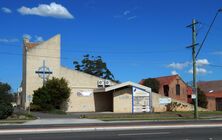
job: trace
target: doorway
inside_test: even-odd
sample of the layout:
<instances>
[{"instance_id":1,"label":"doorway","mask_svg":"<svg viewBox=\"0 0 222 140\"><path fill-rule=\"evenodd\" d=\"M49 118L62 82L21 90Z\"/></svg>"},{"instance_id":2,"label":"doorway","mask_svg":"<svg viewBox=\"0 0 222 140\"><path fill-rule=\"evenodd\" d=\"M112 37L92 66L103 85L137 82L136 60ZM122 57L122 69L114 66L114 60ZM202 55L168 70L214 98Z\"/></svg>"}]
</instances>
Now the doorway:
<instances>
[{"instance_id":1,"label":"doorway","mask_svg":"<svg viewBox=\"0 0 222 140\"><path fill-rule=\"evenodd\" d=\"M107 93L94 93L95 110L95 112L113 112L113 93L109 92Z\"/></svg>"}]
</instances>

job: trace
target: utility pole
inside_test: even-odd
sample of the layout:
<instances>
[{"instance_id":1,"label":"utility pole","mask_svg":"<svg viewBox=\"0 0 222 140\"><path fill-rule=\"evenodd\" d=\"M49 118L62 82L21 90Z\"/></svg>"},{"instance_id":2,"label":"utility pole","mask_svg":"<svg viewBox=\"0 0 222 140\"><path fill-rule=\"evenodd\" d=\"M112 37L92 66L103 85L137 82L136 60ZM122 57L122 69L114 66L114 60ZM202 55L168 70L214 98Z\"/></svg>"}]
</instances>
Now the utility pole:
<instances>
[{"instance_id":1,"label":"utility pole","mask_svg":"<svg viewBox=\"0 0 222 140\"><path fill-rule=\"evenodd\" d=\"M197 90L196 75L196 38L197 32L196 34L196 29L195 25L197 24L195 19L193 19L192 22L192 45L193 45L192 49L192 53L193 67L193 91L196 96L195 100L194 111L194 118L197 119L198 119L198 95Z\"/></svg>"},{"instance_id":2,"label":"utility pole","mask_svg":"<svg viewBox=\"0 0 222 140\"><path fill-rule=\"evenodd\" d=\"M187 26L188 28L189 26L192 30L192 45L187 48L193 47L192 48L192 55L193 71L193 93L195 98L194 101L195 99L194 108L194 118L197 119L198 119L198 97L197 90L196 75L196 47L198 44L196 42L196 35L197 37L196 28L196 24L198 24L194 18L192 21L192 24Z\"/></svg>"},{"instance_id":3,"label":"utility pole","mask_svg":"<svg viewBox=\"0 0 222 140\"><path fill-rule=\"evenodd\" d=\"M218 14L222 12L222 8L220 8L217 12L213 19L207 32L196 54L196 45L197 47L198 43L196 43L196 35L197 37L196 28L196 24L198 24L195 19L192 20L192 24L191 24L186 27L192 28L192 45L187 47L187 48L191 48L192 46L192 53L193 69L193 95L195 96L194 113L194 118L197 119L198 119L199 115L198 114L198 96L197 91L196 74L196 59L205 42L212 27L218 15Z\"/></svg>"}]
</instances>

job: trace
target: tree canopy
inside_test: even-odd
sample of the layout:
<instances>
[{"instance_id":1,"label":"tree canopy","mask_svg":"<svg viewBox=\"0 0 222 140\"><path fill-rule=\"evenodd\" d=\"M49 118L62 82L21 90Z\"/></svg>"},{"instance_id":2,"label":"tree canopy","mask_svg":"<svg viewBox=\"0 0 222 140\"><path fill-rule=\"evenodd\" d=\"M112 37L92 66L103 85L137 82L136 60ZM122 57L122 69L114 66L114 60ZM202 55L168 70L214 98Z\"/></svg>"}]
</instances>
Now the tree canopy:
<instances>
[{"instance_id":1,"label":"tree canopy","mask_svg":"<svg viewBox=\"0 0 222 140\"><path fill-rule=\"evenodd\" d=\"M148 78L143 80L143 85L151 88L153 92L158 93L159 93L160 84L159 81L154 78Z\"/></svg>"},{"instance_id":2,"label":"tree canopy","mask_svg":"<svg viewBox=\"0 0 222 140\"><path fill-rule=\"evenodd\" d=\"M58 109L61 110L65 102L66 104L70 95L71 90L68 86L68 82L63 78L60 79L58 78L53 77L53 78L46 81L45 85L44 85L40 88L34 91L33 99L33 103L34 105L38 105L40 108L40 110L49 111L54 109Z\"/></svg>"},{"instance_id":3,"label":"tree canopy","mask_svg":"<svg viewBox=\"0 0 222 140\"><path fill-rule=\"evenodd\" d=\"M207 98L203 91L202 92L200 88L197 88L198 98L198 106L205 108L207 108L207 104L208 104Z\"/></svg>"},{"instance_id":4,"label":"tree canopy","mask_svg":"<svg viewBox=\"0 0 222 140\"><path fill-rule=\"evenodd\" d=\"M11 115L13 112L13 108L11 103L13 99L13 96L11 92L11 86L9 84L0 82L0 119L4 119Z\"/></svg>"},{"instance_id":5,"label":"tree canopy","mask_svg":"<svg viewBox=\"0 0 222 140\"><path fill-rule=\"evenodd\" d=\"M73 62L75 69L76 70L84 72L89 74L94 75L98 77L106 79L115 81L114 75L111 72L107 67L107 64L103 61L101 56L96 56L98 57L90 56L88 53L86 56L85 54L81 62L75 61Z\"/></svg>"}]
</instances>

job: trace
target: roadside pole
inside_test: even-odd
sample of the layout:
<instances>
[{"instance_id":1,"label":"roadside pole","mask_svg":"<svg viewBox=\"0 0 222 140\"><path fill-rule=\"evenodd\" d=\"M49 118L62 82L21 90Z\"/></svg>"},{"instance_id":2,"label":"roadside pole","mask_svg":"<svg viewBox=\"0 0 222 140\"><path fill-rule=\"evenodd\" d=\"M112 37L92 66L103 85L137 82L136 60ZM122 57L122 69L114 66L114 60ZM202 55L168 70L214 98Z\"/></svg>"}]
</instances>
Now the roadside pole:
<instances>
[{"instance_id":1,"label":"roadside pole","mask_svg":"<svg viewBox=\"0 0 222 140\"><path fill-rule=\"evenodd\" d=\"M194 118L197 119L198 119L198 95L197 90L196 75L196 34L197 36L196 32L196 28L195 25L197 24L195 19L193 19L192 22L192 45L193 45L192 49L192 53L193 69L193 93L196 95L194 109Z\"/></svg>"},{"instance_id":2,"label":"roadside pole","mask_svg":"<svg viewBox=\"0 0 222 140\"><path fill-rule=\"evenodd\" d=\"M196 24L198 24L194 18L192 21L192 24L191 24L186 27L190 27L192 30L192 45L186 48L188 48L192 47L192 55L193 71L193 94L195 98L194 99L195 103L194 104L194 118L197 119L198 119L198 97L197 90L196 75L196 47L198 44L196 42L196 34L197 36L196 29Z\"/></svg>"}]
</instances>

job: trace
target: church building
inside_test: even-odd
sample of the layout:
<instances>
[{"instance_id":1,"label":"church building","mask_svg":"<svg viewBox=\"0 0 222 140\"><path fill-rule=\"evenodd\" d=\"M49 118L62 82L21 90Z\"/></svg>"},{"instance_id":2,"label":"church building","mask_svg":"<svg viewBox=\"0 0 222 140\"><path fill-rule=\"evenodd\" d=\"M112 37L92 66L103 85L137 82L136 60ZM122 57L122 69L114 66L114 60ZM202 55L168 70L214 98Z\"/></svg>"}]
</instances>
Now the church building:
<instances>
[{"instance_id":1,"label":"church building","mask_svg":"<svg viewBox=\"0 0 222 140\"><path fill-rule=\"evenodd\" d=\"M142 85L131 82L127 82L119 84L112 81L100 78L83 72L61 66L61 48L60 35L57 35L46 41L42 42L34 43L29 42L30 39L24 38L23 51L23 58L21 91L20 95L21 105L23 108L27 109L32 101L33 91L41 87L46 80L53 77L62 78L62 77L67 80L70 88L71 88L71 92L66 112L102 112L106 111L120 113L146 112L150 112L153 110L152 101L152 96L151 89Z\"/></svg>"}]
</instances>

